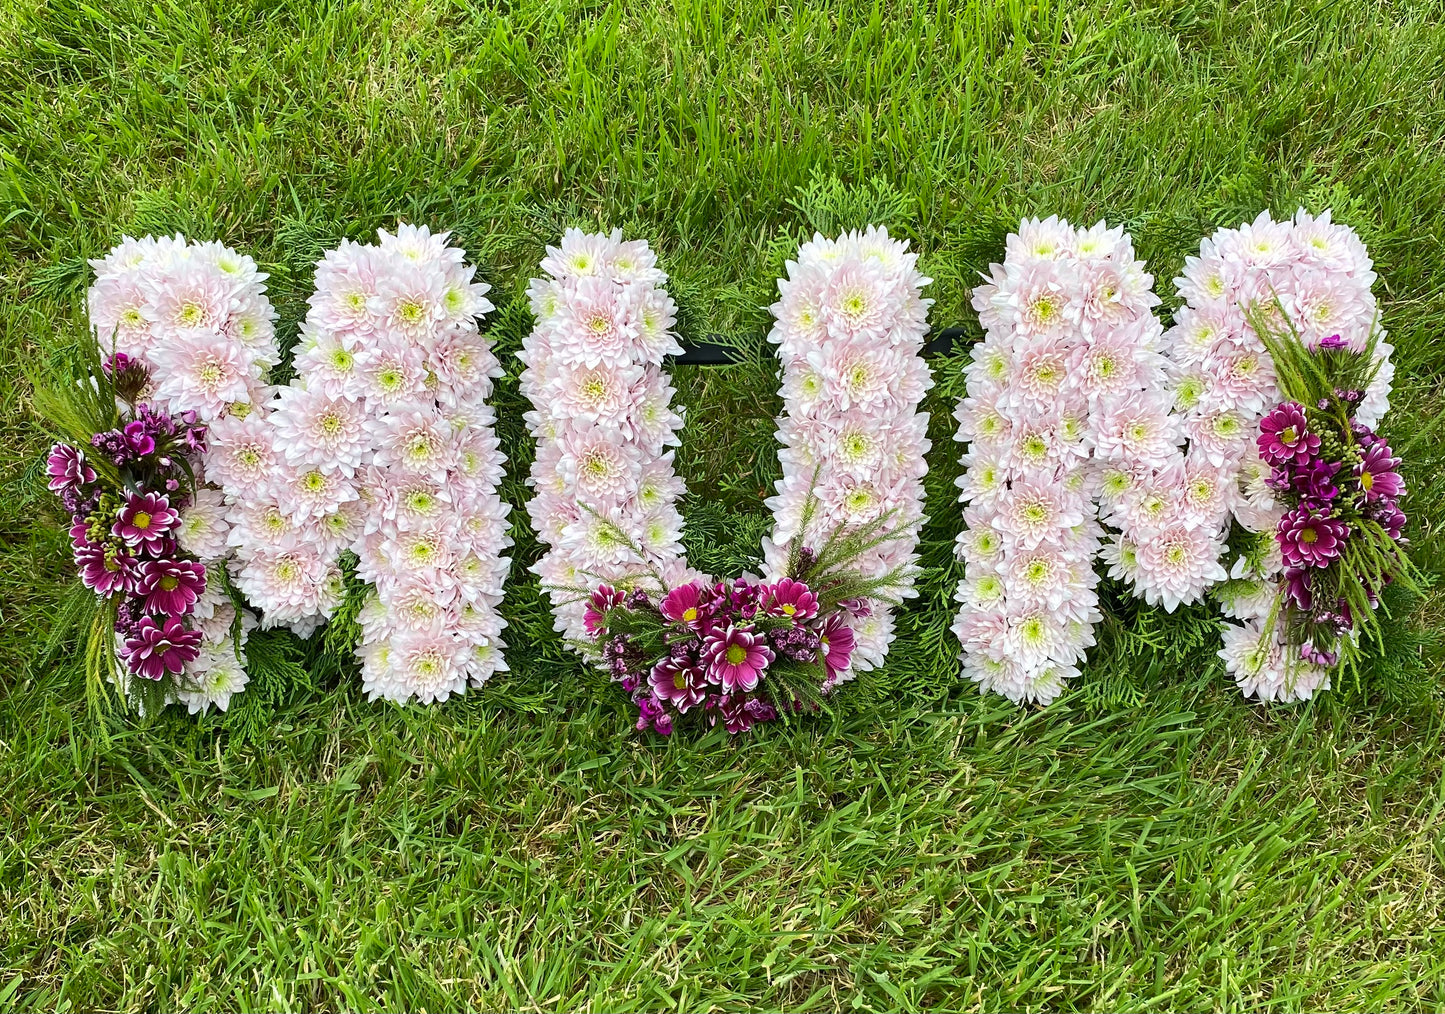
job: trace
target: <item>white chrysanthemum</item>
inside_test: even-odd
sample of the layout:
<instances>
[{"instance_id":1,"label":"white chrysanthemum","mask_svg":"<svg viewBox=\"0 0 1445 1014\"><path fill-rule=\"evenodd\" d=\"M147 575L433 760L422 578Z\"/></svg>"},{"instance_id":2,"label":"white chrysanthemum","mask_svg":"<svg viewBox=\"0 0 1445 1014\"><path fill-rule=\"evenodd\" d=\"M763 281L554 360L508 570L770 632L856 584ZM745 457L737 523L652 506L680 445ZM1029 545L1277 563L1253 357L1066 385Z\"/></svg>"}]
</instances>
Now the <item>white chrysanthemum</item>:
<instances>
[{"instance_id":1,"label":"white chrysanthemum","mask_svg":"<svg viewBox=\"0 0 1445 1014\"><path fill-rule=\"evenodd\" d=\"M1171 613L1180 605L1196 601L1210 585L1226 579L1228 575L1218 559L1223 547L1213 531L1203 528L1176 524L1165 529L1139 544L1137 551L1138 567L1134 582L1149 604L1162 604Z\"/></svg>"},{"instance_id":2,"label":"white chrysanthemum","mask_svg":"<svg viewBox=\"0 0 1445 1014\"><path fill-rule=\"evenodd\" d=\"M244 690L248 682L248 676L231 643L227 642L203 650L200 656L187 669L187 677L193 682L190 686L176 688L177 702L184 704L190 714L203 713L213 706L223 712L227 711L232 697Z\"/></svg>"},{"instance_id":3,"label":"white chrysanthemum","mask_svg":"<svg viewBox=\"0 0 1445 1014\"><path fill-rule=\"evenodd\" d=\"M333 397L298 386L280 388L276 409L270 417L278 445L288 463L294 466L311 466L326 470L339 469L349 475L362 465L370 450L371 436L366 426L365 410L359 402L343 397Z\"/></svg>"},{"instance_id":4,"label":"white chrysanthemum","mask_svg":"<svg viewBox=\"0 0 1445 1014\"><path fill-rule=\"evenodd\" d=\"M230 526L227 520L223 492L209 487L200 487L191 503L181 513L180 524L176 531L176 537L181 549L201 560L210 560L225 555Z\"/></svg>"},{"instance_id":5,"label":"white chrysanthemum","mask_svg":"<svg viewBox=\"0 0 1445 1014\"><path fill-rule=\"evenodd\" d=\"M155 397L165 402L175 411L195 411L207 419L225 412L232 404L250 402L250 386L257 374L252 357L245 348L232 340L197 330L155 346L148 355L157 370Z\"/></svg>"}]
</instances>

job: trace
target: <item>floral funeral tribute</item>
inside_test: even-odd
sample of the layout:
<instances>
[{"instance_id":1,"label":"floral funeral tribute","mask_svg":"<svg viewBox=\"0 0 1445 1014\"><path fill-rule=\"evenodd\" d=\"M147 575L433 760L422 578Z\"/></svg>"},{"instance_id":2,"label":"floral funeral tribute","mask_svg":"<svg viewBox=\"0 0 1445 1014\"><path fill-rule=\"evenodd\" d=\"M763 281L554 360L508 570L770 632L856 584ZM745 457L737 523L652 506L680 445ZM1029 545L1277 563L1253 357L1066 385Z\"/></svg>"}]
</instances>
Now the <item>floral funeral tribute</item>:
<instances>
[{"instance_id":1,"label":"floral funeral tribute","mask_svg":"<svg viewBox=\"0 0 1445 1014\"><path fill-rule=\"evenodd\" d=\"M889 605L911 594L922 503L927 417L916 410L932 379L920 356L928 305L913 255L881 229L829 239L818 236L801 248L780 288L771 340L780 346L785 412L779 423L783 476L773 499L774 532L763 548L764 575L722 581L691 570L683 556L677 499L683 491L667 447L678 443L682 420L670 406L672 390L661 369L663 355L678 350L665 277L647 243L570 230L541 264L545 274L529 290L539 323L524 344L522 387L535 408L526 418L538 442L529 512L548 553L534 567L551 595L558 629L620 684L639 710L638 727L668 735L679 722L698 720L738 734L761 722L819 706L858 672L881 665L893 635Z\"/></svg>"},{"instance_id":2,"label":"floral funeral tribute","mask_svg":"<svg viewBox=\"0 0 1445 1014\"><path fill-rule=\"evenodd\" d=\"M34 376L35 406L54 432L44 478L66 513L77 586L55 629L80 624L88 690L154 714L172 703L196 713L269 698L276 639L345 663L369 699L429 704L468 692L506 669L502 611L510 507L497 493L506 468L488 401L503 369L479 323L494 307L450 235L404 224L369 243L343 241L320 260L297 342L283 358L263 274L253 259L216 242L129 236L93 265L88 330L56 374ZM1219 659L1244 696L1281 703L1309 699L1384 646L1382 595L1390 585L1420 591L1426 580L1407 558L1401 458L1381 434L1394 374L1365 246L1350 228L1303 211L1282 222L1266 214L1205 239L1174 284L1182 304L1165 330L1150 275L1122 227L1025 219L971 297L986 337L971 349L956 415L963 458L955 624L963 674L982 691L1046 705L1077 679L1111 603L1133 594L1150 621L1186 623ZM712 576L687 563L674 457L684 426L663 361L680 351L667 276L646 241L568 229L526 291L537 322L517 353L535 451L526 510L544 551L533 564L564 640L627 694L640 731L722 726L730 733L828 707L853 679L884 664L894 637L894 609L915 592L929 442L922 401L934 381L922 357L929 305L916 254L878 227L802 243L771 306L783 409L776 421L780 470L756 575Z\"/></svg>"}]
</instances>

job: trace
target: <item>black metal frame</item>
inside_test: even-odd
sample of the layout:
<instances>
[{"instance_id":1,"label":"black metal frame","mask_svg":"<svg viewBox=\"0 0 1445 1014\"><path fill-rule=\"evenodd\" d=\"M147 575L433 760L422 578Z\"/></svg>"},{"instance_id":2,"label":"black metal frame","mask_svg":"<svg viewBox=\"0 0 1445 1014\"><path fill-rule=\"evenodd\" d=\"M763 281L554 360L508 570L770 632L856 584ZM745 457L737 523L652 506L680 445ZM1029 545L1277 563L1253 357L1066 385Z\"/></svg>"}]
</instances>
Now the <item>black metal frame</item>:
<instances>
[{"instance_id":1,"label":"black metal frame","mask_svg":"<svg viewBox=\"0 0 1445 1014\"><path fill-rule=\"evenodd\" d=\"M739 360L733 348L713 342L702 341L684 343L684 353L667 358L670 365L722 366L736 364ZM966 329L959 327L949 327L936 332L926 344L922 354L926 357L945 356L951 352L955 339L966 336Z\"/></svg>"}]
</instances>

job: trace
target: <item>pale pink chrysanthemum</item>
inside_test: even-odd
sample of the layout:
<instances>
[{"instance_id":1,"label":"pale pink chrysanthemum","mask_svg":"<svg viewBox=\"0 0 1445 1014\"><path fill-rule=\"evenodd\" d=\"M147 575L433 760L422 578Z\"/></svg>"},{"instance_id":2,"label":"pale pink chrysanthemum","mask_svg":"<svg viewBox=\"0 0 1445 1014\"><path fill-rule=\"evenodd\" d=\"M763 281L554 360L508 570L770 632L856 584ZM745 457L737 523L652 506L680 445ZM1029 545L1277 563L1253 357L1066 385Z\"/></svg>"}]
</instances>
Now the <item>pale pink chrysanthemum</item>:
<instances>
[{"instance_id":1,"label":"pale pink chrysanthemum","mask_svg":"<svg viewBox=\"0 0 1445 1014\"><path fill-rule=\"evenodd\" d=\"M1175 419L1168 411L1169 405L1161 391L1131 396L1109 407L1096 421L1094 440L1096 455L1106 459L1142 462L1161 466L1176 455L1180 440Z\"/></svg>"},{"instance_id":2,"label":"pale pink chrysanthemum","mask_svg":"<svg viewBox=\"0 0 1445 1014\"><path fill-rule=\"evenodd\" d=\"M1214 531L1204 528L1175 524L1141 541L1137 550L1138 570L1134 582L1148 603L1161 605L1171 613L1180 605L1196 601L1210 585L1227 578L1228 574L1217 559L1223 548Z\"/></svg>"},{"instance_id":3,"label":"pale pink chrysanthemum","mask_svg":"<svg viewBox=\"0 0 1445 1014\"><path fill-rule=\"evenodd\" d=\"M176 262L174 269L145 275L147 300L142 310L158 339L200 333L213 336L220 334L235 306L235 293L228 279L203 263L189 259Z\"/></svg>"},{"instance_id":4,"label":"pale pink chrysanthemum","mask_svg":"<svg viewBox=\"0 0 1445 1014\"><path fill-rule=\"evenodd\" d=\"M544 272L556 279L595 277L610 274L612 260L622 248L621 230L615 230L610 234L590 234L576 228L569 228L564 233L560 243L557 247L548 246L540 266Z\"/></svg>"},{"instance_id":5,"label":"pale pink chrysanthemum","mask_svg":"<svg viewBox=\"0 0 1445 1014\"><path fill-rule=\"evenodd\" d=\"M993 527L1005 535L1011 537L1023 548L1032 548L1085 521L1085 509L1081 499L1060 489L1038 482L1024 481L1014 485L1001 499L998 512L992 518Z\"/></svg>"},{"instance_id":6,"label":"pale pink chrysanthemum","mask_svg":"<svg viewBox=\"0 0 1445 1014\"><path fill-rule=\"evenodd\" d=\"M556 351L563 361L591 366L607 363L622 365L633 359L638 337L635 323L628 304L633 298L624 287L602 277L583 277L567 289L557 315Z\"/></svg>"},{"instance_id":7,"label":"pale pink chrysanthemum","mask_svg":"<svg viewBox=\"0 0 1445 1014\"><path fill-rule=\"evenodd\" d=\"M368 334L373 330L374 322L369 302L377 293L377 279L382 263L375 247L343 239L338 247L326 252L316 268L315 287L308 301L310 308L306 323L319 332L342 336Z\"/></svg>"},{"instance_id":8,"label":"pale pink chrysanthemum","mask_svg":"<svg viewBox=\"0 0 1445 1014\"><path fill-rule=\"evenodd\" d=\"M628 306L638 348L644 361L651 364L659 364L665 356L682 354L683 349L672 329L676 322L676 304L665 290L651 286L633 285Z\"/></svg>"},{"instance_id":9,"label":"pale pink chrysanthemum","mask_svg":"<svg viewBox=\"0 0 1445 1014\"><path fill-rule=\"evenodd\" d=\"M227 521L223 492L209 487L200 487L196 492L189 505L181 512L180 523L176 531L176 537L181 549L204 561L214 559L225 555L230 527Z\"/></svg>"},{"instance_id":10,"label":"pale pink chrysanthemum","mask_svg":"<svg viewBox=\"0 0 1445 1014\"><path fill-rule=\"evenodd\" d=\"M1048 261L1038 261L1025 264L1007 266L1002 283L990 299L997 316L1014 327L1019 338L1044 338L1064 335L1077 325L1080 315L1080 303L1073 293L1072 282L1063 266Z\"/></svg>"},{"instance_id":11,"label":"pale pink chrysanthemum","mask_svg":"<svg viewBox=\"0 0 1445 1014\"><path fill-rule=\"evenodd\" d=\"M641 463L638 448L614 435L598 429L566 434L559 443L561 451L557 469L568 487L575 490L580 499L592 506L620 503L635 494Z\"/></svg>"},{"instance_id":12,"label":"pale pink chrysanthemum","mask_svg":"<svg viewBox=\"0 0 1445 1014\"><path fill-rule=\"evenodd\" d=\"M335 398L294 385L278 391L277 406L269 418L275 429L277 444L288 463L294 466L310 465L326 470L341 469L350 475L361 466L370 449L371 434L367 431L365 410L360 403L344 398Z\"/></svg>"},{"instance_id":13,"label":"pale pink chrysanthemum","mask_svg":"<svg viewBox=\"0 0 1445 1014\"><path fill-rule=\"evenodd\" d=\"M444 273L433 264L422 262L413 264L390 264L388 270L378 275L376 293L367 300L368 311L381 329L394 338L403 338L410 343L429 344L448 315L445 299L448 284Z\"/></svg>"},{"instance_id":14,"label":"pale pink chrysanthemum","mask_svg":"<svg viewBox=\"0 0 1445 1014\"><path fill-rule=\"evenodd\" d=\"M378 419L368 420L367 427L373 447L373 461L380 468L393 468L427 477L436 482L444 482L453 459L452 451L453 435L445 420L433 411L406 410L392 412Z\"/></svg>"},{"instance_id":15,"label":"pale pink chrysanthemum","mask_svg":"<svg viewBox=\"0 0 1445 1014\"><path fill-rule=\"evenodd\" d=\"M631 403L631 388L643 378L643 368L639 365L599 364L590 367L586 366L562 370L549 382L547 394L552 410L581 423L594 423L612 427L618 426L626 419Z\"/></svg>"},{"instance_id":16,"label":"pale pink chrysanthemum","mask_svg":"<svg viewBox=\"0 0 1445 1014\"><path fill-rule=\"evenodd\" d=\"M174 411L194 411L208 419L222 414L234 403L249 403L250 393L248 382L254 370L253 361L244 348L223 337L197 331L182 337L176 337L159 343L147 353L158 377L156 397L168 403Z\"/></svg>"},{"instance_id":17,"label":"pale pink chrysanthemum","mask_svg":"<svg viewBox=\"0 0 1445 1014\"><path fill-rule=\"evenodd\" d=\"M875 263L848 260L839 264L829 278L821 296L823 323L831 338L861 341L876 341L890 330L902 302L901 287L893 283Z\"/></svg>"},{"instance_id":18,"label":"pale pink chrysanthemum","mask_svg":"<svg viewBox=\"0 0 1445 1014\"><path fill-rule=\"evenodd\" d=\"M275 432L259 411L253 411L244 415L232 414L216 420L209 425L207 434L208 452L206 460L207 474L237 496L244 498L264 487L271 477L273 468L280 457L275 446Z\"/></svg>"},{"instance_id":19,"label":"pale pink chrysanthemum","mask_svg":"<svg viewBox=\"0 0 1445 1014\"><path fill-rule=\"evenodd\" d=\"M307 388L334 398L357 399L363 394L365 386L358 357L360 338L353 333L320 331L303 322L300 341L293 358L293 364L299 375L305 378Z\"/></svg>"},{"instance_id":20,"label":"pale pink chrysanthemum","mask_svg":"<svg viewBox=\"0 0 1445 1014\"><path fill-rule=\"evenodd\" d=\"M335 512L346 502L358 498L357 490L340 471L324 471L314 466L301 466L273 484L278 504L283 512L299 525L315 518L319 519Z\"/></svg>"}]
</instances>

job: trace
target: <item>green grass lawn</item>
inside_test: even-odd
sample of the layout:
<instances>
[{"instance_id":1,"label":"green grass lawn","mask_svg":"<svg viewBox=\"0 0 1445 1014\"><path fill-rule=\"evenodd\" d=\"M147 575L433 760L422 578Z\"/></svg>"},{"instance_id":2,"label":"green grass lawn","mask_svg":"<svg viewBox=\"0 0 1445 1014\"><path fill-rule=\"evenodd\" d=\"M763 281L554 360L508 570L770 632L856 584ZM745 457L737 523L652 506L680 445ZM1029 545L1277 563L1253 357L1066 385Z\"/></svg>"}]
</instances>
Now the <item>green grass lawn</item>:
<instances>
[{"instance_id":1,"label":"green grass lawn","mask_svg":"<svg viewBox=\"0 0 1445 1014\"><path fill-rule=\"evenodd\" d=\"M559 0L458 4L4 0L0 24L0 880L0 1009L863 1009L1440 1009L1445 1006L1445 708L1432 688L1442 660L1430 642L1399 627L1390 661L1365 684L1294 709L1244 703L1202 646L1121 605L1082 685L1045 710L1021 709L958 684L950 634L956 455L948 409L961 393L960 354L936 363L926 578L888 669L845 714L741 737L639 738L620 693L604 693L559 646L525 568L539 553L519 509L509 603L512 672L477 695L431 708L367 705L353 675L317 672L258 736L216 720L92 718L74 662L39 660L69 568L58 508L45 491L20 367L84 326L85 262L126 234L179 230L245 248L269 271L283 338L293 337L322 250L403 219L455 230L499 304L491 326L511 373L497 394L511 476L502 494L520 507L529 456L511 355L530 325L522 292L543 250L567 225L616 226L657 246L688 338L718 332L741 351L739 366L676 371L690 426L678 466L688 481L693 563L738 571L767 523L761 495L773 477L774 360L764 338L775 277L803 234L879 221L912 239L933 279L933 326L970 325L969 286L1026 214L1126 224L1173 308L1172 278L1205 233L1270 210L1330 207L1369 244L1401 373L1389 434L1401 440L1438 413L1445 295L1445 9L1439 2L1174 3L1143 11L1122 3L800 4L788 10L718 0L570 5ZM1411 449L1412 535L1419 562L1439 571L1445 453L1425 442ZM1416 625L1441 615L1433 599L1416 609Z\"/></svg>"}]
</instances>

